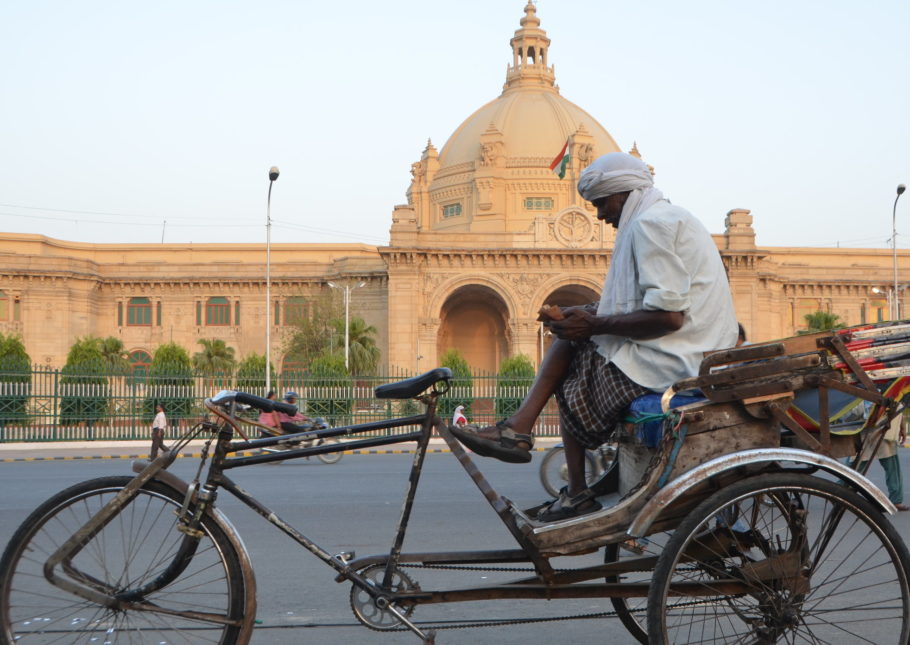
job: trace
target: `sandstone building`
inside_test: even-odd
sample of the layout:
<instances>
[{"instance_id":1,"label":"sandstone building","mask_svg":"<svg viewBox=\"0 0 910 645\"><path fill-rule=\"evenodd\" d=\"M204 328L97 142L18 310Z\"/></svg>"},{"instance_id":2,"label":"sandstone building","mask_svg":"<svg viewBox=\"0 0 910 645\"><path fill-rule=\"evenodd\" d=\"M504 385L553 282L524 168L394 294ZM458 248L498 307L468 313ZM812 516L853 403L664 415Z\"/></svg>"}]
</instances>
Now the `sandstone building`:
<instances>
[{"instance_id":1,"label":"sandstone building","mask_svg":"<svg viewBox=\"0 0 910 645\"><path fill-rule=\"evenodd\" d=\"M598 155L621 149L611 135L595 118L560 94L550 60L550 41L533 6L530 2L510 42L511 60L501 94L469 115L439 150L429 141L412 166L406 204L393 207L389 246L379 247L363 244L271 244L272 361L280 365L282 329L307 312L309 297L329 291L328 282L365 285L352 293L351 311L376 327L384 366L412 371L429 370L446 348L458 347L475 369L494 371L503 358L522 352L538 362L547 341L534 317L542 303L579 304L595 300L610 262L614 231L595 219L593 208L574 191L579 172ZM173 340L194 352L198 338L218 338L235 348L238 357L265 350L266 257L265 244L90 244L67 242L36 235L0 234L0 331L21 333L33 361L61 366L75 338L90 335L121 337L136 364L148 360L156 345ZM893 282L891 250L756 247L752 214L743 208L717 215L715 242L727 268L738 316L754 340L788 336L802 327L804 313L831 311L851 325L888 318L888 301L881 291ZM552 159L567 144L572 157L562 180L549 169ZM910 279L910 257L900 253L900 282Z\"/></svg>"}]
</instances>

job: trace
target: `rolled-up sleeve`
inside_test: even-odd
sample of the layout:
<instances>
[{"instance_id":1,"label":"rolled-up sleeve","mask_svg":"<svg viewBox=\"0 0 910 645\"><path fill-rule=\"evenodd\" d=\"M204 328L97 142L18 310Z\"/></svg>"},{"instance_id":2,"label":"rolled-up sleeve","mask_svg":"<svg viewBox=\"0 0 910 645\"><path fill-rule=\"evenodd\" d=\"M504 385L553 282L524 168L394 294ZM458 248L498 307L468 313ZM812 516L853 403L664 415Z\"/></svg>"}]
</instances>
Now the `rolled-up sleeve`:
<instances>
[{"instance_id":1,"label":"rolled-up sleeve","mask_svg":"<svg viewBox=\"0 0 910 645\"><path fill-rule=\"evenodd\" d=\"M674 251L677 246L677 226L664 221L640 220L632 231L632 248L638 273L638 282L643 298L642 306L644 310L658 310L680 312L688 310L690 306L690 275L682 260Z\"/></svg>"}]
</instances>

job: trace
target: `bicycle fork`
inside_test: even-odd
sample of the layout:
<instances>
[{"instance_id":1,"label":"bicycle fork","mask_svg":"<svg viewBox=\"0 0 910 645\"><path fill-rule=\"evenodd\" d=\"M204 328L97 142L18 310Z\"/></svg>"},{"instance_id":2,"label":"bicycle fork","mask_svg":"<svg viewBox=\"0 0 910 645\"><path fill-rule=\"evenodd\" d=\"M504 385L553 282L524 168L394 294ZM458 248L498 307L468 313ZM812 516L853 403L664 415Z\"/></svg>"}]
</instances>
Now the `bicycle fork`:
<instances>
[{"instance_id":1,"label":"bicycle fork","mask_svg":"<svg viewBox=\"0 0 910 645\"><path fill-rule=\"evenodd\" d=\"M214 495L203 490L196 496L199 500L191 517L186 512L193 490L189 491L178 522L178 529L185 534L177 554L164 571L152 581L139 588L119 593L107 584L79 570L73 563L74 558L135 498L139 490L160 471L168 467L177 457L173 452L166 452L147 466L112 499L53 553L44 564L43 572L46 579L52 584L84 599L112 609L123 608L127 602L135 609L142 609L141 603L137 604L144 596L164 587L178 577L189 564L203 535L199 528L202 516ZM56 573L59 565L67 576Z\"/></svg>"}]
</instances>

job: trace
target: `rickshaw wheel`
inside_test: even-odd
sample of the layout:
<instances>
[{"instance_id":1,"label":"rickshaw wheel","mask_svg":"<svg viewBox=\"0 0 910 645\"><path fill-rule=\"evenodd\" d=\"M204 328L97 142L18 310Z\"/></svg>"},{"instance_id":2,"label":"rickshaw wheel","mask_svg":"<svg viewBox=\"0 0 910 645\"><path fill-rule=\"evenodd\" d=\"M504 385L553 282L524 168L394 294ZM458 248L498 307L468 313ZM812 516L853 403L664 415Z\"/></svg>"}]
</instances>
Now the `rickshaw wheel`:
<instances>
[{"instance_id":1,"label":"rickshaw wheel","mask_svg":"<svg viewBox=\"0 0 910 645\"><path fill-rule=\"evenodd\" d=\"M604 563L608 564L623 559L650 556L658 557L670 536L666 531L638 539L609 544L604 547ZM609 598L618 617L629 633L639 642L648 645L647 620L647 598ZM653 576L653 569L639 571L604 577L607 583L647 581Z\"/></svg>"},{"instance_id":2,"label":"rickshaw wheel","mask_svg":"<svg viewBox=\"0 0 910 645\"><path fill-rule=\"evenodd\" d=\"M910 554L896 530L875 506L853 490L831 481L794 472L756 476L723 488L698 505L679 525L659 557L648 599L648 631L652 643L727 642L846 642L907 643L910 633Z\"/></svg>"}]
</instances>

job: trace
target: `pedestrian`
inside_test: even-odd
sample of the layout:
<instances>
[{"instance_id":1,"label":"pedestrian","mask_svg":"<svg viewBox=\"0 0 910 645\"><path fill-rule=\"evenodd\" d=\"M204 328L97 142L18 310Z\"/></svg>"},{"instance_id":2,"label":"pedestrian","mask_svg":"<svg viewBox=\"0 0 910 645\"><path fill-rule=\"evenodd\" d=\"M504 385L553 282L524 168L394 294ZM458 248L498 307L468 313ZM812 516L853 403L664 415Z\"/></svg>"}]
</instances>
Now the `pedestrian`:
<instances>
[{"instance_id":1,"label":"pedestrian","mask_svg":"<svg viewBox=\"0 0 910 645\"><path fill-rule=\"evenodd\" d=\"M164 452L169 452L169 449L165 446L164 441L165 431L167 427L167 420L164 405L159 402L156 406L156 414L152 423L152 432L151 430L152 440L151 449L149 457L153 460L157 457L159 448Z\"/></svg>"},{"instance_id":2,"label":"pedestrian","mask_svg":"<svg viewBox=\"0 0 910 645\"><path fill-rule=\"evenodd\" d=\"M738 330L727 276L717 246L704 226L690 212L670 203L654 185L650 169L638 158L619 152L601 156L583 171L578 183L578 193L595 207L598 219L619 229L599 303L580 307L543 307L539 318L556 336L525 399L514 414L487 428L451 426L450 432L475 453L513 463L530 462L534 422L554 393L560 410L560 428L565 451L569 482L557 498L537 515L538 521L556 521L597 511L602 507L585 479L585 448L593 449L609 440L631 401L649 392L662 392L676 381L696 375L705 352L734 346Z\"/></svg>"},{"instance_id":3,"label":"pedestrian","mask_svg":"<svg viewBox=\"0 0 910 645\"><path fill-rule=\"evenodd\" d=\"M865 445L875 443L870 441L865 442L858 470L863 473L872 458L877 458L885 473L885 479L888 498L899 511L910 511L910 506L903 504L903 489L902 474L898 451L898 447L903 445L906 437L907 421L905 415L902 411L893 418L876 452L872 455L872 445Z\"/></svg>"},{"instance_id":4,"label":"pedestrian","mask_svg":"<svg viewBox=\"0 0 910 645\"><path fill-rule=\"evenodd\" d=\"M464 413L464 405L460 405L455 408L452 421L452 425L457 426L462 426L467 425L468 421Z\"/></svg>"}]
</instances>

